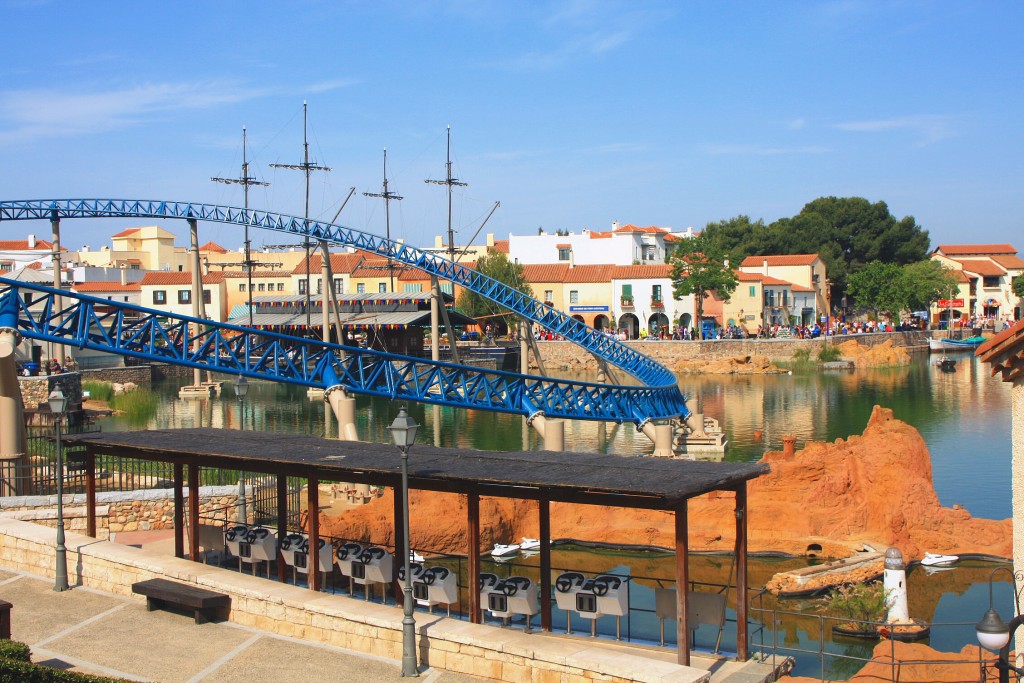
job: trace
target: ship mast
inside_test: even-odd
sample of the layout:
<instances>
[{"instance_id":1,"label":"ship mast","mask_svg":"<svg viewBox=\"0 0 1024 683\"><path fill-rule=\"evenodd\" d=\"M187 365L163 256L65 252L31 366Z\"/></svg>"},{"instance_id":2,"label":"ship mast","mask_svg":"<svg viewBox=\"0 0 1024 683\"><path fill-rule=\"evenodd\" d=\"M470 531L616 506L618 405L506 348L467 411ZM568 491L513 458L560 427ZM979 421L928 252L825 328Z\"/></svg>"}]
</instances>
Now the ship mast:
<instances>
[{"instance_id":1,"label":"ship mast","mask_svg":"<svg viewBox=\"0 0 1024 683\"><path fill-rule=\"evenodd\" d=\"M387 160L387 152L384 148L383 175L383 189L381 193L373 193L363 192L365 197L384 198L385 208L386 232L386 237L390 242L390 216L389 209L391 200L399 201L404 198L394 193L389 190L386 166ZM395 289L393 261L389 255L387 260L390 284L389 292L394 293Z\"/></svg>"},{"instance_id":2,"label":"ship mast","mask_svg":"<svg viewBox=\"0 0 1024 683\"><path fill-rule=\"evenodd\" d=\"M259 181L253 177L249 176L247 156L247 133L246 128L243 124L243 156L241 176L233 179L217 177L212 177L211 181L227 184L239 184L243 186L244 208L246 219L244 230L244 254L243 269L247 274L247 302L249 327L253 328L253 307L252 303L253 291L252 271L253 262L251 258L251 243L249 235L249 224L250 220L248 212L249 204L249 186L269 186L268 182Z\"/></svg>"},{"instance_id":3,"label":"ship mast","mask_svg":"<svg viewBox=\"0 0 1024 683\"><path fill-rule=\"evenodd\" d=\"M307 228L303 243L305 254L305 266L306 276L305 283L306 305L306 334L309 334L311 326L311 297L310 276L311 244L308 231L310 189L310 176L313 171L320 171L331 172L331 168L309 161L309 146L307 132L307 102L303 101L303 162L299 164L271 164L271 167L293 170L302 170L305 175L305 208L304 217L307 222Z\"/></svg>"},{"instance_id":4,"label":"ship mast","mask_svg":"<svg viewBox=\"0 0 1024 683\"><path fill-rule=\"evenodd\" d=\"M443 185L447 186L448 211L447 215L448 221L448 241L447 246L448 256L450 260L455 261L455 252L456 250L452 225L452 187L457 186L467 187L469 183L461 182L452 176L452 163L450 154L451 144L451 127L447 126L447 150L446 173L447 176L445 180L435 180L427 179L424 183Z\"/></svg>"}]
</instances>

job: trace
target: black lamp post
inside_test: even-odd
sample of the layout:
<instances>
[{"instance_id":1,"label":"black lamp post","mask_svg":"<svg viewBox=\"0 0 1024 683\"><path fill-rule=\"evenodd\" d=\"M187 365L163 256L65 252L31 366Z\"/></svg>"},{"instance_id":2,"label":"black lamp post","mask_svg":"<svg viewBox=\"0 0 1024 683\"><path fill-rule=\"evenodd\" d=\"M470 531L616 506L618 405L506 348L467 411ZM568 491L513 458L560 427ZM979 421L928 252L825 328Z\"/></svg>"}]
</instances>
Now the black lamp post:
<instances>
[{"instance_id":1,"label":"black lamp post","mask_svg":"<svg viewBox=\"0 0 1024 683\"><path fill-rule=\"evenodd\" d=\"M63 511L63 488L64 474L61 432L61 419L67 409L67 399L58 386L48 395L48 402L51 412L54 416L56 431L57 481L57 531L55 559L55 581L54 590L60 592L69 590L66 553Z\"/></svg>"},{"instance_id":2,"label":"black lamp post","mask_svg":"<svg viewBox=\"0 0 1024 683\"><path fill-rule=\"evenodd\" d=\"M990 593L990 606L983 617L976 625L976 632L979 643L985 648L999 653L996 665L999 671L999 683L1009 683L1009 671L1012 670L1019 675L1024 675L1024 670L1017 668L1009 663L1010 642L1015 631L1024 621L1024 616L1020 615L1017 608L1018 614L1011 619L1009 623L1004 622L994 607L993 594L993 579L995 574L1000 571L1009 572L1014 582L1015 602L1019 599L1019 595L1016 591L1016 586L1018 575L1006 567L997 567L990 575L989 583Z\"/></svg>"},{"instance_id":3,"label":"black lamp post","mask_svg":"<svg viewBox=\"0 0 1024 683\"><path fill-rule=\"evenodd\" d=\"M239 425L241 430L244 430L244 403L249 387L247 379L243 376L239 374L234 384L234 389L240 405L240 414ZM245 483L244 472L240 472L238 499L240 502L239 514L240 518L238 522L242 524L247 524L246 486Z\"/></svg>"},{"instance_id":4,"label":"black lamp post","mask_svg":"<svg viewBox=\"0 0 1024 683\"><path fill-rule=\"evenodd\" d=\"M409 520L410 516L408 484L408 452L414 441L418 425L408 414L404 405L389 428L395 443L401 451L401 478L403 522L404 601L402 673L402 677L414 677L418 675L415 639L415 621L413 615L414 607L411 581Z\"/></svg>"}]
</instances>

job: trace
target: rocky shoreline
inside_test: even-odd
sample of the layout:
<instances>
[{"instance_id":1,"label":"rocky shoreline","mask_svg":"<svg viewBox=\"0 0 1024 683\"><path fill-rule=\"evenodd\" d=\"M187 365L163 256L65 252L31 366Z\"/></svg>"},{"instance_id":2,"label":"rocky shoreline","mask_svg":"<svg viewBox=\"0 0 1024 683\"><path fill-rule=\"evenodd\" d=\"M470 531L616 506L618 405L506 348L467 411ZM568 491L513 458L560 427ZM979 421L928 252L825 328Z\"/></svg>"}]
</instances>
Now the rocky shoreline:
<instances>
[{"instance_id":1,"label":"rocky shoreline","mask_svg":"<svg viewBox=\"0 0 1024 683\"><path fill-rule=\"evenodd\" d=\"M975 519L966 509L941 507L933 485L930 456L922 436L911 426L894 418L891 410L876 406L863 434L829 443L809 442L800 452L768 452L762 460L771 466L771 473L751 482L748 488L748 547L751 552L771 551L834 558L850 556L867 544L876 548L899 547L908 561L922 557L925 551L947 554L976 553L1001 557L1011 557L1011 520ZM631 545L674 547L674 522L672 513L553 503L551 507L551 537ZM411 535L414 546L452 553L467 552L465 497L454 494L412 491ZM734 525L725 521L731 519L736 499L729 492L717 492L689 501L690 548L694 551L731 551L734 546ZM539 530L537 504L533 501L483 498L480 505L482 523L480 551L523 536L537 537ZM380 499L336 517L321 515L321 524L327 535L391 543L393 500L388 489Z\"/></svg>"}]
</instances>

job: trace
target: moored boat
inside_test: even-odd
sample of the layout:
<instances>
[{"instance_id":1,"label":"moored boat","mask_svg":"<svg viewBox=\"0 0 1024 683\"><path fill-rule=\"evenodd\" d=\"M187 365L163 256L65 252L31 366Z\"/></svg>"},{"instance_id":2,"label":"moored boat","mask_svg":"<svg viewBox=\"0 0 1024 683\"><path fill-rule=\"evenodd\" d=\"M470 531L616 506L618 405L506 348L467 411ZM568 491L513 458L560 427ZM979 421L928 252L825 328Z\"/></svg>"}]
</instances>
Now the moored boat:
<instances>
[{"instance_id":1,"label":"moored boat","mask_svg":"<svg viewBox=\"0 0 1024 683\"><path fill-rule=\"evenodd\" d=\"M922 565L930 567L949 567L955 564L959 560L959 556L953 555L945 555L926 552L924 558L920 561Z\"/></svg>"},{"instance_id":2,"label":"moored boat","mask_svg":"<svg viewBox=\"0 0 1024 683\"><path fill-rule=\"evenodd\" d=\"M932 352L940 352L960 350L972 350L978 347L985 341L984 337L978 336L960 340L947 338L935 338L929 339L929 347Z\"/></svg>"},{"instance_id":3,"label":"moored boat","mask_svg":"<svg viewBox=\"0 0 1024 683\"><path fill-rule=\"evenodd\" d=\"M522 537L522 542L520 545L521 550L526 551L539 549L541 545L540 539L535 539L524 537Z\"/></svg>"},{"instance_id":4,"label":"moored boat","mask_svg":"<svg viewBox=\"0 0 1024 683\"><path fill-rule=\"evenodd\" d=\"M515 554L520 550L520 544L495 544L491 552L491 557L502 557Z\"/></svg>"}]
</instances>

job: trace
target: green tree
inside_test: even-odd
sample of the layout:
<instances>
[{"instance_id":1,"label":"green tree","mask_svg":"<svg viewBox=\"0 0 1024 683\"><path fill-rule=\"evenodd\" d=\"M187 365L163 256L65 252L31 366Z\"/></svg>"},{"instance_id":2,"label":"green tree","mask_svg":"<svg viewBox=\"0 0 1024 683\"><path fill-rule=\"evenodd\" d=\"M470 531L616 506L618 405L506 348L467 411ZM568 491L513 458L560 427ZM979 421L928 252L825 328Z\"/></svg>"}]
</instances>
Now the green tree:
<instances>
[{"instance_id":1,"label":"green tree","mask_svg":"<svg viewBox=\"0 0 1024 683\"><path fill-rule=\"evenodd\" d=\"M1011 286L1014 294L1023 299L1024 299L1024 276L1018 276L1013 278Z\"/></svg>"},{"instance_id":2,"label":"green tree","mask_svg":"<svg viewBox=\"0 0 1024 683\"><path fill-rule=\"evenodd\" d=\"M929 259L902 266L902 276L907 297L905 304L906 309L913 311L926 310L935 302L943 298L954 298L951 294L958 288L959 284L952 270L944 266L936 260Z\"/></svg>"},{"instance_id":3,"label":"green tree","mask_svg":"<svg viewBox=\"0 0 1024 683\"><path fill-rule=\"evenodd\" d=\"M876 260L868 264L858 272L849 277L848 288L850 294L860 306L895 316L904 308L907 298L901 268L895 264L885 263Z\"/></svg>"},{"instance_id":4,"label":"green tree","mask_svg":"<svg viewBox=\"0 0 1024 683\"><path fill-rule=\"evenodd\" d=\"M485 255L477 260L476 270L480 273L505 284L529 296L533 297L533 291L526 279L522 264L510 262L506 254L498 252ZM498 304L474 292L463 289L456 302L457 308L467 316L475 318L488 318L495 322L495 317L501 320L511 330L517 317Z\"/></svg>"},{"instance_id":5,"label":"green tree","mask_svg":"<svg viewBox=\"0 0 1024 683\"><path fill-rule=\"evenodd\" d=\"M704 300L713 292L727 302L738 285L736 274L726 263L726 252L715 244L711 236L705 231L693 237L681 239L674 250L670 253L669 261L672 266L673 293L676 299L693 294L696 302L698 335L702 335Z\"/></svg>"},{"instance_id":6,"label":"green tree","mask_svg":"<svg viewBox=\"0 0 1024 683\"><path fill-rule=\"evenodd\" d=\"M732 265L737 267L744 258L751 255L769 253L761 249L772 248L764 242L771 237L768 229L760 218L753 222L747 215L740 215L733 218L721 221L708 223L703 232L707 234L713 245L728 256Z\"/></svg>"}]
</instances>

